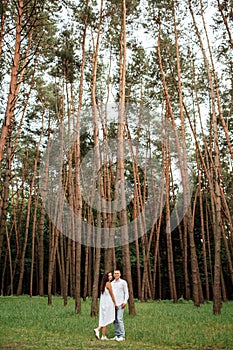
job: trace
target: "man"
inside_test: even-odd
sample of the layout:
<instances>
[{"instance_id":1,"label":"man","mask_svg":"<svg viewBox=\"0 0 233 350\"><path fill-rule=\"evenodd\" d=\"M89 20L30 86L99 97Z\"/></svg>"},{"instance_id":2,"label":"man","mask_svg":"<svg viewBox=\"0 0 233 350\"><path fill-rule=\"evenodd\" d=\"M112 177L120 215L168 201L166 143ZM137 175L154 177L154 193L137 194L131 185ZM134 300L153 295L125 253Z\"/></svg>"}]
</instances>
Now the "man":
<instances>
[{"instance_id":1,"label":"man","mask_svg":"<svg viewBox=\"0 0 233 350\"><path fill-rule=\"evenodd\" d=\"M115 297L116 301L116 315L114 323L115 335L114 340L119 341L124 341L125 339L125 332L123 319L124 309L127 303L129 297L128 288L127 282L123 279L120 278L121 274L120 270L115 270L114 273L114 280L111 282L112 286L113 293Z\"/></svg>"}]
</instances>

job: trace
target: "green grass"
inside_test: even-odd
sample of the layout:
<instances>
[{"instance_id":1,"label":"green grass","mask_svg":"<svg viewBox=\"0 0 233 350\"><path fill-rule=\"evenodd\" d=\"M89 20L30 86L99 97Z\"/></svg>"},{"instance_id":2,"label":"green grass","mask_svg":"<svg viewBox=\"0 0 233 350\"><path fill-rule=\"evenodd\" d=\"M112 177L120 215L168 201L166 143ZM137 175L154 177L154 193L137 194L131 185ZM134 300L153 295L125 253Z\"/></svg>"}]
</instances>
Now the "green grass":
<instances>
[{"instance_id":1,"label":"green grass","mask_svg":"<svg viewBox=\"0 0 233 350\"><path fill-rule=\"evenodd\" d=\"M113 341L104 341L96 340L92 331L97 325L99 319L90 317L91 300L82 303L82 312L78 315L74 313L74 301L70 298L66 307L63 306L63 299L54 296L52 305L47 306L47 298L35 297L31 298L27 296L13 297L0 297L0 349L40 349L65 350L120 349L145 350L150 349L165 350L184 349L221 350L219 349L233 350L233 302L224 303L221 315L214 316L212 311L213 303L207 303L198 308L194 307L192 303L185 302L176 304L168 301L140 303L136 301L136 316L130 316L127 309L124 317L126 332L126 341L121 343ZM113 325L109 325L107 332L108 337L114 337Z\"/></svg>"}]
</instances>

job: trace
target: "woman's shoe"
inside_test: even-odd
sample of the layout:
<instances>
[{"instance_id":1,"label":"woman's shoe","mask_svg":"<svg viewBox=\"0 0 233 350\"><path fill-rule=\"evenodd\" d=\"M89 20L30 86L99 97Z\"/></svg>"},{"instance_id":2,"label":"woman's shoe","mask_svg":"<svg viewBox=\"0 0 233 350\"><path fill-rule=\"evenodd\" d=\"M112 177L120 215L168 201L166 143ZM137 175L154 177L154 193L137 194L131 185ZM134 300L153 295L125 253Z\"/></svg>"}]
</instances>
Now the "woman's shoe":
<instances>
[{"instance_id":1,"label":"woman's shoe","mask_svg":"<svg viewBox=\"0 0 233 350\"><path fill-rule=\"evenodd\" d=\"M101 340L107 340L109 339L105 336L103 336L102 335Z\"/></svg>"},{"instance_id":2,"label":"woman's shoe","mask_svg":"<svg viewBox=\"0 0 233 350\"><path fill-rule=\"evenodd\" d=\"M94 333L96 338L99 339L99 330L98 329L94 329Z\"/></svg>"}]
</instances>

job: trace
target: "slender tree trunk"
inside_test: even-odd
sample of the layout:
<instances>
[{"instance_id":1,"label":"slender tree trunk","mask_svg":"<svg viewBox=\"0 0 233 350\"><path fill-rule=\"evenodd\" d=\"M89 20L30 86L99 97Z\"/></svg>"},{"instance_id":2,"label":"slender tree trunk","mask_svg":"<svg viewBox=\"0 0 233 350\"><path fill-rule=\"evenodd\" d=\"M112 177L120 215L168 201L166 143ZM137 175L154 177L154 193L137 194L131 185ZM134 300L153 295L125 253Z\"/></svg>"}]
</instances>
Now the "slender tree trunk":
<instances>
[{"instance_id":1,"label":"slender tree trunk","mask_svg":"<svg viewBox=\"0 0 233 350\"><path fill-rule=\"evenodd\" d=\"M214 314L220 314L222 305L221 300L221 258L220 254L221 250L221 210L220 171L220 158L218 142L218 126L215 103L215 98L219 101L218 94L218 89L216 83L215 71L212 58L212 54L210 48L209 41L207 33L205 26L205 22L203 14L202 1L200 0L202 18L207 40L210 57L212 65L211 69L202 40L199 30L198 26L195 19L190 0L188 0L189 8L193 21L202 52L207 73L210 90L210 97L212 112L213 138L214 150L215 157L214 158L214 199L213 214L215 217L214 225L215 237L215 256L214 271L214 275L213 300L214 298L213 310ZM215 85L216 89L214 89L213 80L215 81Z\"/></svg>"},{"instance_id":2,"label":"slender tree trunk","mask_svg":"<svg viewBox=\"0 0 233 350\"><path fill-rule=\"evenodd\" d=\"M82 218L82 205L81 182L81 177L80 166L81 162L80 143L80 123L82 103L83 93L84 70L85 66L85 52L86 38L86 34L88 23L88 14L89 0L86 0L85 6L86 12L83 31L82 52L82 58L80 78L79 85L79 97L77 118L77 122L76 126L77 132L76 138L75 163L76 174L75 183L75 211L78 218L80 224L77 230L77 234L75 246L75 312L80 314L81 310L81 240L80 238L82 234L81 220Z\"/></svg>"},{"instance_id":3,"label":"slender tree trunk","mask_svg":"<svg viewBox=\"0 0 233 350\"><path fill-rule=\"evenodd\" d=\"M124 166L124 142L125 120L125 95L126 73L126 8L126 0L122 0L122 15L121 30L120 53L120 83L119 104L118 127L118 143L117 176L117 180L116 184L120 183L120 195L122 206L122 210L120 214L120 224L122 228L122 249L123 269L123 273L128 283L129 291L129 313L133 315L136 313L134 301L132 279L130 257L128 237L127 216L125 189Z\"/></svg>"},{"instance_id":4,"label":"slender tree trunk","mask_svg":"<svg viewBox=\"0 0 233 350\"><path fill-rule=\"evenodd\" d=\"M135 248L137 272L137 287L138 299L143 302L146 297L144 294L144 288L146 280L147 273L146 268L143 272L143 278L141 278L141 271L140 252L138 236L138 221L136 219L140 210L143 206L142 202L143 202L141 191L140 177L139 176L137 162L138 164L138 153L139 149L137 144L136 150L136 154L134 155L132 138L130 133L130 129L128 128L128 124L126 124L127 128L129 146L132 159L133 170L134 184L133 209L134 232L135 242ZM138 145L140 140L140 131L142 119L143 116L141 112L138 123L138 130L137 134L138 138ZM143 252L143 257L144 261L147 261L147 257L148 255L144 246L144 239L143 236L141 240ZM139 217L139 225L143 230L141 220ZM140 99L142 102L141 94Z\"/></svg>"},{"instance_id":5,"label":"slender tree trunk","mask_svg":"<svg viewBox=\"0 0 233 350\"><path fill-rule=\"evenodd\" d=\"M7 5L9 1L10 0L4 0L0 6L2 7L0 7L1 13L1 20L0 24L1 22L0 35L0 58L1 60L2 51L3 41L5 33L5 8Z\"/></svg>"},{"instance_id":6,"label":"slender tree trunk","mask_svg":"<svg viewBox=\"0 0 233 350\"><path fill-rule=\"evenodd\" d=\"M38 263L39 273L38 271L39 277L38 286L39 292L39 296L44 296L44 234L45 212L45 207L42 202L42 204L40 210L41 215L40 216L39 226L38 231L38 255L39 265ZM46 196L48 184L49 165L50 151L50 123L49 121L48 130L48 136L47 140L48 144L46 157L45 164L45 170L43 176L43 187L41 195L44 199Z\"/></svg>"},{"instance_id":7,"label":"slender tree trunk","mask_svg":"<svg viewBox=\"0 0 233 350\"><path fill-rule=\"evenodd\" d=\"M11 169L12 153L11 148L12 144L11 137L11 131L8 137L6 153L7 152L6 164L3 183L3 190L1 194L0 201L0 259L1 257L1 246L3 242L3 238L6 231L7 213L8 208L9 204L9 190L11 174Z\"/></svg>"},{"instance_id":8,"label":"slender tree trunk","mask_svg":"<svg viewBox=\"0 0 233 350\"><path fill-rule=\"evenodd\" d=\"M69 285L70 275L70 267L71 249L71 241L69 237L67 240L66 263L65 261L65 280L64 297L64 306L66 306L68 302Z\"/></svg>"},{"instance_id":9,"label":"slender tree trunk","mask_svg":"<svg viewBox=\"0 0 233 350\"><path fill-rule=\"evenodd\" d=\"M222 268L221 270L221 286L222 298L224 302L227 302L227 296L225 283Z\"/></svg>"},{"instance_id":10,"label":"slender tree trunk","mask_svg":"<svg viewBox=\"0 0 233 350\"><path fill-rule=\"evenodd\" d=\"M88 295L88 271L90 267L89 266L89 252L90 248L91 247L87 246L85 248L85 255L84 272L84 280L83 295L83 299L85 302Z\"/></svg>"},{"instance_id":11,"label":"slender tree trunk","mask_svg":"<svg viewBox=\"0 0 233 350\"><path fill-rule=\"evenodd\" d=\"M53 279L56 283L56 277L55 273L56 265L56 258L58 246L58 240L60 233L56 227L61 227L62 214L64 209L64 197L62 185L63 173L63 157L62 159L63 151L63 132L64 124L63 119L59 127L60 127L61 141L59 147L60 147L59 152L58 161L59 159L59 179L58 183L59 185L58 191L58 195L56 199L54 213L55 220L54 225L51 225L49 248L49 253L48 276L48 305L52 304L52 289Z\"/></svg>"},{"instance_id":12,"label":"slender tree trunk","mask_svg":"<svg viewBox=\"0 0 233 350\"><path fill-rule=\"evenodd\" d=\"M206 300L209 301L210 299L209 285L208 270L207 263L206 246L205 227L204 222L203 203L202 197L201 180L201 172L199 168L199 181L198 179L199 185L199 189L200 187L199 193L200 211L201 226L202 240L203 259L204 267L205 280L206 292Z\"/></svg>"},{"instance_id":13,"label":"slender tree trunk","mask_svg":"<svg viewBox=\"0 0 233 350\"><path fill-rule=\"evenodd\" d=\"M181 172L182 177L184 200L184 208L186 212L188 232L190 244L191 259L191 263L193 286L193 298L195 306L199 306L201 301L200 294L200 289L201 291L198 263L195 244L192 220L191 205L191 194L189 181L188 174L187 157L186 142L186 137L184 115L183 97L182 88L181 77L180 58L179 49L178 36L176 24L175 5L175 1L173 0L173 5L174 28L176 47L176 53L178 85L178 89L179 97L181 126L182 140L182 144L183 158L180 162L180 168L183 168Z\"/></svg>"},{"instance_id":14,"label":"slender tree trunk","mask_svg":"<svg viewBox=\"0 0 233 350\"><path fill-rule=\"evenodd\" d=\"M16 198L15 203L13 199L13 206L14 226L15 235L16 249L15 258L13 270L13 281L14 279L20 258L20 249L21 251L20 242L20 230L23 219L22 212L23 214L25 203L24 193L25 179L25 175L28 164L27 159L26 160L23 164L23 167L21 175L21 185L22 186L18 187L18 183L16 180Z\"/></svg>"},{"instance_id":15,"label":"slender tree trunk","mask_svg":"<svg viewBox=\"0 0 233 350\"><path fill-rule=\"evenodd\" d=\"M14 119L14 114L15 106L17 99L18 88L17 81L19 69L20 59L21 39L21 35L23 24L23 14L24 0L17 0L17 10L16 29L15 46L14 53L13 64L11 72L11 76L10 85L6 110L5 116L1 132L0 141L0 165L3 158L6 141L9 129ZM2 240L2 236L0 236L0 255L1 257Z\"/></svg>"},{"instance_id":16,"label":"slender tree trunk","mask_svg":"<svg viewBox=\"0 0 233 350\"><path fill-rule=\"evenodd\" d=\"M218 0L217 0L218 6L220 12L227 32L229 37L229 41L231 45L231 46L233 50L233 41L230 29L228 23L226 16L224 14L222 6L220 1ZM229 4L230 7L232 5L230 1Z\"/></svg>"},{"instance_id":17,"label":"slender tree trunk","mask_svg":"<svg viewBox=\"0 0 233 350\"><path fill-rule=\"evenodd\" d=\"M69 93L67 81L65 85L66 87L67 112L68 118L68 146L69 150L68 161L68 166L67 183L66 185L68 193L68 201L71 208L75 208L74 201L73 179L72 168L73 168L72 164L73 160L72 155L72 148L70 142L70 132L72 124L74 121L74 113L73 115L74 109L73 102L74 100L72 83L70 89L71 101L72 101L70 106L69 99ZM64 306L66 306L68 302L69 284L69 280L72 281L72 273L71 254L71 240L75 240L75 228L73 211L72 210L71 219L67 224L69 226L68 231L70 235L65 242L64 267L64 296L63 294L64 302ZM71 294L72 296L72 291Z\"/></svg>"},{"instance_id":18,"label":"slender tree trunk","mask_svg":"<svg viewBox=\"0 0 233 350\"><path fill-rule=\"evenodd\" d=\"M99 124L97 107L96 94L97 65L98 63L98 54L102 22L103 0L101 0L100 7L100 15L97 34L96 43L94 46L94 50L92 62L92 84L91 95L93 119L94 139L94 172L93 176L98 173L101 168L101 161L99 141L98 124ZM102 211L101 204L101 198L104 198L103 180L100 174L97 178L97 184L98 192L100 195L97 200L97 232L95 253L95 267L94 274L92 295L91 316L97 316L98 312L98 299L99 291L98 287L99 283L100 263L101 253L101 228L102 227L101 220L102 222L101 214L104 215L106 214L100 212Z\"/></svg>"},{"instance_id":19,"label":"slender tree trunk","mask_svg":"<svg viewBox=\"0 0 233 350\"><path fill-rule=\"evenodd\" d=\"M207 242L209 261L209 267L211 279L211 284L213 290L213 269L212 258L212 254L210 238L209 224L211 223L212 226L212 222L210 222L210 216L209 211L210 211L208 207L208 201L206 198L206 204L205 202L206 208L206 215L205 213L206 221L205 229L206 229Z\"/></svg>"},{"instance_id":20,"label":"slender tree trunk","mask_svg":"<svg viewBox=\"0 0 233 350\"><path fill-rule=\"evenodd\" d=\"M170 295L171 299L175 302L177 302L177 297L176 286L175 277L174 266L173 251L171 234L170 217L170 170L171 170L170 166L171 162L170 157L169 144L168 139L169 141L169 135L167 135L166 139L166 143L164 151L165 174L166 182L166 236L167 248L168 270L169 281L170 291Z\"/></svg>"},{"instance_id":21,"label":"slender tree trunk","mask_svg":"<svg viewBox=\"0 0 233 350\"><path fill-rule=\"evenodd\" d=\"M5 283L4 282L6 270L9 269L10 281L10 285L8 291L6 291L6 295L13 295L13 277L12 262L12 258L10 240L10 236L12 235L9 235L7 225L6 227L6 239L7 249L4 261L4 264L2 272L1 289L1 295L5 295L4 294ZM9 257L9 266L7 266L7 261Z\"/></svg>"},{"instance_id":22,"label":"slender tree trunk","mask_svg":"<svg viewBox=\"0 0 233 350\"><path fill-rule=\"evenodd\" d=\"M134 192L133 211L133 219L135 223L134 225L135 237L136 260L137 272L137 287L138 299L141 300L142 300L141 286L141 274L140 253L138 235L138 229L136 220L137 214L137 197L136 182L134 179Z\"/></svg>"},{"instance_id":23,"label":"slender tree trunk","mask_svg":"<svg viewBox=\"0 0 233 350\"><path fill-rule=\"evenodd\" d=\"M60 280L61 296L62 297L65 299L65 283L66 279L65 264L66 246L66 237L61 233L59 238L60 248L57 252L57 256L59 264L58 264L60 276ZM68 229L70 229L69 232L71 232L70 223L67 223Z\"/></svg>"},{"instance_id":24,"label":"slender tree trunk","mask_svg":"<svg viewBox=\"0 0 233 350\"><path fill-rule=\"evenodd\" d=\"M59 234L57 231L56 227L52 227L52 231L50 235L50 245L49 260L48 279L48 305L51 305L52 303L52 286L55 268L56 259L56 255L58 243L58 238Z\"/></svg>"},{"instance_id":25,"label":"slender tree trunk","mask_svg":"<svg viewBox=\"0 0 233 350\"><path fill-rule=\"evenodd\" d=\"M35 253L35 238L36 234L37 218L36 213L37 215L38 203L38 197L39 196L35 195L34 202L34 210L33 219L32 234L32 238L31 257L31 261L30 280L30 287L29 292L31 298L33 294L33 283L34 271Z\"/></svg>"},{"instance_id":26,"label":"slender tree trunk","mask_svg":"<svg viewBox=\"0 0 233 350\"><path fill-rule=\"evenodd\" d=\"M23 248L20 260L20 272L18 286L16 295L18 296L22 294L23 279L24 275L25 262L25 258L27 246L28 237L29 233L29 229L31 213L32 196L33 194L34 185L37 173L37 168L39 157L39 151L42 137L44 129L43 128L43 115L42 118L42 127L39 140L37 146L36 156L35 158L32 179L30 186L29 196L27 206L27 211L26 224L24 240Z\"/></svg>"},{"instance_id":27,"label":"slender tree trunk","mask_svg":"<svg viewBox=\"0 0 233 350\"><path fill-rule=\"evenodd\" d=\"M71 280L71 294L75 299L75 242L76 241L72 240L71 251L71 269L72 273Z\"/></svg>"},{"instance_id":28,"label":"slender tree trunk","mask_svg":"<svg viewBox=\"0 0 233 350\"><path fill-rule=\"evenodd\" d=\"M226 237L224 226L222 226L222 237L224 244L226 256L228 264L229 275L231 280L232 286L233 284L233 271L231 255L229 250L228 241Z\"/></svg>"}]
</instances>

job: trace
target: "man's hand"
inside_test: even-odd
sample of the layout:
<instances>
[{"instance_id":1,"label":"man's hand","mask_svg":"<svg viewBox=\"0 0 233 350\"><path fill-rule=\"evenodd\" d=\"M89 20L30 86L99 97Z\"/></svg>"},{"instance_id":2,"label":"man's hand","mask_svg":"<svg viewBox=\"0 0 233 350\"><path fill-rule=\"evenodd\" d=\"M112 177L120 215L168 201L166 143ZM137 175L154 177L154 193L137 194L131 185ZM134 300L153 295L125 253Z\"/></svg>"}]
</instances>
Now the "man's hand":
<instances>
[{"instance_id":1,"label":"man's hand","mask_svg":"<svg viewBox=\"0 0 233 350\"><path fill-rule=\"evenodd\" d=\"M121 306L124 310L124 307L125 309L126 303L122 303Z\"/></svg>"}]
</instances>

